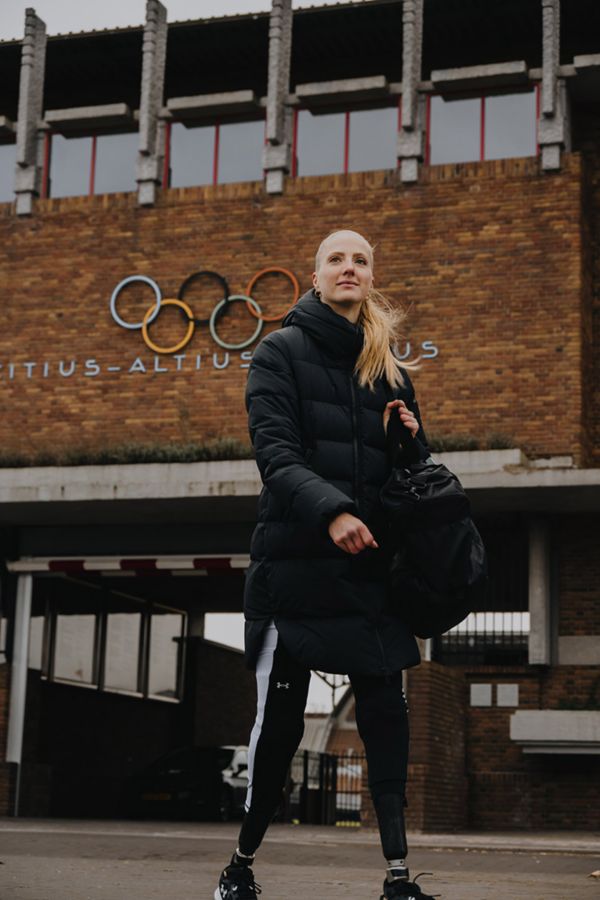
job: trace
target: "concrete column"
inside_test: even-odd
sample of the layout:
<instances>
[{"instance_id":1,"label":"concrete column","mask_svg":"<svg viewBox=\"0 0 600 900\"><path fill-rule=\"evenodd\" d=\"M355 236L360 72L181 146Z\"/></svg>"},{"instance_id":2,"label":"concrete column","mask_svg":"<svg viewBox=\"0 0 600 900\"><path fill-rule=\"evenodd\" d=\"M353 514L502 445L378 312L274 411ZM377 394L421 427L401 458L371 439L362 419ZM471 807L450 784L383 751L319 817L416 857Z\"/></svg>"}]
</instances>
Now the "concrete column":
<instances>
[{"instance_id":1,"label":"concrete column","mask_svg":"<svg viewBox=\"0 0 600 900\"><path fill-rule=\"evenodd\" d=\"M289 173L291 162L291 130L292 114L287 102L289 90L293 16L291 0L272 0L269 30L269 48L268 89L266 119L266 144L263 154L263 167L265 171L265 185L267 193L282 193L285 174Z\"/></svg>"},{"instance_id":2,"label":"concrete column","mask_svg":"<svg viewBox=\"0 0 600 900\"><path fill-rule=\"evenodd\" d=\"M548 171L560 169L560 154L561 146L570 151L570 134L568 97L564 80L558 78L560 62L560 0L542 0L543 30L543 60L541 98L538 141L540 145L542 170Z\"/></svg>"},{"instance_id":3,"label":"concrete column","mask_svg":"<svg viewBox=\"0 0 600 900\"><path fill-rule=\"evenodd\" d=\"M27 682L32 591L32 574L23 574L18 577L17 588L12 658L8 728L6 754L6 762L18 765L15 798L15 816L18 812L20 787L20 769L22 754Z\"/></svg>"},{"instance_id":4,"label":"concrete column","mask_svg":"<svg viewBox=\"0 0 600 900\"><path fill-rule=\"evenodd\" d=\"M167 38L167 10L158 0L147 0L146 9L146 20L144 33L140 107L139 118L139 145L136 172L136 178L138 185L138 201L140 205L153 205L156 198L156 188L161 184L162 168L164 157L164 124L159 117L163 102Z\"/></svg>"},{"instance_id":5,"label":"concrete column","mask_svg":"<svg viewBox=\"0 0 600 900\"><path fill-rule=\"evenodd\" d=\"M402 125L398 138L397 153L401 163L401 181L406 182L415 182L418 178L418 165L424 158L424 97L419 96L418 84L421 80L423 29L423 0L403 0L403 63L402 86Z\"/></svg>"},{"instance_id":6,"label":"concrete column","mask_svg":"<svg viewBox=\"0 0 600 900\"><path fill-rule=\"evenodd\" d=\"M548 522L542 519L536 518L531 520L529 528L529 604L530 622L529 645L529 664L537 664L550 665L552 661L552 616L550 530Z\"/></svg>"},{"instance_id":7,"label":"concrete column","mask_svg":"<svg viewBox=\"0 0 600 900\"><path fill-rule=\"evenodd\" d=\"M20 76L17 133L16 147L17 151L15 180L16 212L20 215L28 215L32 213L34 195L38 197L41 190L42 168L42 157L38 130L43 111L43 101L46 43L46 25L35 13L34 9L28 7L25 12L25 29L22 47Z\"/></svg>"}]
</instances>

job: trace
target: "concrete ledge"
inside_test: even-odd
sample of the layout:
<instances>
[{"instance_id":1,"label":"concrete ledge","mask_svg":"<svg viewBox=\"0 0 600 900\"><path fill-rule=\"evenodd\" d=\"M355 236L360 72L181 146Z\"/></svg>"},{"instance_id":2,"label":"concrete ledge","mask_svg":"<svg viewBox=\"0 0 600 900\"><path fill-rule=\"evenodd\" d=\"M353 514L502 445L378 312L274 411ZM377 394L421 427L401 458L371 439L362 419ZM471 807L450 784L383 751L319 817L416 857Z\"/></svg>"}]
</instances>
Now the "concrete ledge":
<instances>
[{"instance_id":1,"label":"concrete ledge","mask_svg":"<svg viewBox=\"0 0 600 900\"><path fill-rule=\"evenodd\" d=\"M258 496L262 483L254 460L233 460L189 463L159 463L122 465L24 468L0 470L0 504L8 504L123 500L191 498L229 496Z\"/></svg>"},{"instance_id":2,"label":"concrete ledge","mask_svg":"<svg viewBox=\"0 0 600 900\"><path fill-rule=\"evenodd\" d=\"M253 458L210 462L29 467L0 469L0 505L89 501L235 497L257 497L262 487L259 471ZM515 489L515 495L531 491L546 495L558 489L575 501L600 495L600 469L557 468L551 465L547 468L531 467L520 449L482 451L460 451L434 454L434 459L445 464L458 475L466 489L473 492Z\"/></svg>"},{"instance_id":3,"label":"concrete ledge","mask_svg":"<svg viewBox=\"0 0 600 900\"><path fill-rule=\"evenodd\" d=\"M326 82L317 82L300 84L295 87L295 98L304 106L308 108L323 106L330 106L341 102L346 103L385 98L390 94L388 81L384 75L361 78L344 79Z\"/></svg>"},{"instance_id":4,"label":"concrete ledge","mask_svg":"<svg viewBox=\"0 0 600 900\"><path fill-rule=\"evenodd\" d=\"M435 90L439 91L443 94L474 89L478 91L488 88L498 88L518 86L527 86L530 82L527 65L524 60L503 63L437 70L431 71L431 81Z\"/></svg>"},{"instance_id":5,"label":"concrete ledge","mask_svg":"<svg viewBox=\"0 0 600 900\"><path fill-rule=\"evenodd\" d=\"M261 108L261 104L254 91L250 90L239 90L241 91L225 92L172 98L167 101L165 111L173 117L179 119L199 119L224 114L239 114L249 112L255 112Z\"/></svg>"},{"instance_id":6,"label":"concrete ledge","mask_svg":"<svg viewBox=\"0 0 600 900\"><path fill-rule=\"evenodd\" d=\"M524 753L536 753L551 754L564 753L587 754L600 754L600 711L590 710L522 710L512 713L510 721L510 738L522 747Z\"/></svg>"},{"instance_id":7,"label":"concrete ledge","mask_svg":"<svg viewBox=\"0 0 600 900\"><path fill-rule=\"evenodd\" d=\"M78 131L85 127L102 128L122 126L133 123L134 117L129 106L124 103L115 103L95 106L47 110L44 115L44 122L60 133L67 134Z\"/></svg>"}]
</instances>

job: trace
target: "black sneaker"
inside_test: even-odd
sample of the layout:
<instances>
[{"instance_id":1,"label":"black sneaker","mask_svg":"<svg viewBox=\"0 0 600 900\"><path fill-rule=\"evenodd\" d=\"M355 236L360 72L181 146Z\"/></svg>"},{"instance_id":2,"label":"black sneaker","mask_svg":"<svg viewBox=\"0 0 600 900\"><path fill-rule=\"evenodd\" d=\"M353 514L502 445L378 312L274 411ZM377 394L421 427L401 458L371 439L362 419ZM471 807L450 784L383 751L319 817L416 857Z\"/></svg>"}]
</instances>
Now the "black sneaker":
<instances>
[{"instance_id":1,"label":"black sneaker","mask_svg":"<svg viewBox=\"0 0 600 900\"><path fill-rule=\"evenodd\" d=\"M230 865L223 870L220 877L218 886L214 893L214 900L254 900L262 891L260 885L255 882L252 870L248 865Z\"/></svg>"},{"instance_id":2,"label":"black sneaker","mask_svg":"<svg viewBox=\"0 0 600 900\"><path fill-rule=\"evenodd\" d=\"M384 880L383 891L380 900L431 900L442 895L433 895L425 894L416 882L421 875L433 873L423 872L416 876L414 881L408 881L401 878L392 881Z\"/></svg>"}]
</instances>

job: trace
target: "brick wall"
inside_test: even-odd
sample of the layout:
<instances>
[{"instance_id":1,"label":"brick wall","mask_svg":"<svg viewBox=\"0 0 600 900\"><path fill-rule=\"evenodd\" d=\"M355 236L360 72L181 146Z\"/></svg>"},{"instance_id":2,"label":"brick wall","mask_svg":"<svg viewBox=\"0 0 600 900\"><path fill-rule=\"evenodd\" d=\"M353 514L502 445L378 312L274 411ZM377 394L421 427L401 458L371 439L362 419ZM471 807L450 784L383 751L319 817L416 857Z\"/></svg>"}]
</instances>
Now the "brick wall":
<instances>
[{"instance_id":1,"label":"brick wall","mask_svg":"<svg viewBox=\"0 0 600 900\"><path fill-rule=\"evenodd\" d=\"M256 712L256 692L255 673L245 668L243 653L199 639L195 655L195 672L196 690L194 724L195 741L196 745L248 744Z\"/></svg>"},{"instance_id":2,"label":"brick wall","mask_svg":"<svg viewBox=\"0 0 600 900\"><path fill-rule=\"evenodd\" d=\"M466 718L466 762L469 780L469 825L474 828L593 829L597 827L597 810L600 799L600 762L595 755L541 754L524 754L520 746L510 740L510 718L515 709L511 707L498 707L494 700L491 707L468 707ZM581 708L590 708L587 702L592 685L598 678L597 667L564 666L550 670L522 667L487 667L465 672L467 684L480 683L492 684L493 698L498 684L510 683L519 685L519 709L556 709L581 703Z\"/></svg>"},{"instance_id":3,"label":"brick wall","mask_svg":"<svg viewBox=\"0 0 600 900\"><path fill-rule=\"evenodd\" d=\"M554 544L558 555L559 577L559 594L558 635L598 635L600 641L600 558L597 551L598 545L598 535L600 522L597 516L589 515L567 515L557 518L554 527Z\"/></svg>"},{"instance_id":4,"label":"brick wall","mask_svg":"<svg viewBox=\"0 0 600 900\"><path fill-rule=\"evenodd\" d=\"M7 286L4 327L0 336L2 443L5 451L36 452L74 446L95 447L127 441L205 440L226 435L248 440L242 393L247 372L239 352L230 351L228 367L213 368L225 364L225 352L210 340L206 326L198 327L181 362L161 355L157 364L168 372L106 372L107 365L130 366L138 356L150 371L156 362L138 332L118 327L109 314L109 297L124 276L145 273L158 281L166 298L176 296L183 279L199 268L216 269L227 277L232 292L244 291L251 276L264 265L285 265L298 275L303 289L309 288L315 248L326 232L344 225L362 230L377 247L376 282L394 298L411 307L406 329L414 354L424 340L434 343L440 354L426 361L416 378L425 420L430 432L489 436L500 431L532 455L573 452L582 459L582 310L585 282L582 272L581 156L570 154L560 173L540 176L536 158L431 167L417 186L401 187L393 173L377 172L289 180L283 197L266 197L260 183L177 189L162 193L156 208L138 209L134 194L40 200L32 217L18 220L5 205L0 211L0 277ZM286 282L266 280L253 293L269 315L288 307L291 293ZM239 302L218 329L224 339L239 340L253 332L255 322ZM154 341L167 345L180 338L185 327L176 308L164 311L150 333ZM149 289L123 294L117 309L129 321L139 320L151 301ZM185 294L198 318L206 319L220 294L217 285ZM101 375L85 374L86 359L102 367Z\"/></svg>"}]
</instances>

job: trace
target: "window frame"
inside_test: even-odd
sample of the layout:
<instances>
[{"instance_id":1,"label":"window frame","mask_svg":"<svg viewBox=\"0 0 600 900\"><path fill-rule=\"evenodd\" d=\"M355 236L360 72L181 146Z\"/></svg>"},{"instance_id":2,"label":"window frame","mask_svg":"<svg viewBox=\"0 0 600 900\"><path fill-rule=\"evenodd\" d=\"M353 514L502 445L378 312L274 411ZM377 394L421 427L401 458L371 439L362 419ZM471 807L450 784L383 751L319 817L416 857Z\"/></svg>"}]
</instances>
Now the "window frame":
<instances>
[{"instance_id":1,"label":"window frame","mask_svg":"<svg viewBox=\"0 0 600 900\"><path fill-rule=\"evenodd\" d=\"M368 106L363 105L350 107L341 111L345 114L344 125L343 158L343 164L340 172L328 174L349 174L351 121L351 113L382 108L397 108L397 124L396 135L400 132L402 121L402 95L399 94L396 102L388 105ZM304 104L300 104L293 109L291 160L291 170L289 175L293 178L314 176L298 176L298 126L299 112L304 111L312 112L311 108ZM400 160L396 158L396 170L400 165Z\"/></svg>"},{"instance_id":2,"label":"window frame","mask_svg":"<svg viewBox=\"0 0 600 900\"><path fill-rule=\"evenodd\" d=\"M174 703L182 703L185 674L185 653L189 619L186 611L166 604L149 600L88 582L80 582L83 587L100 591L97 605L92 656L92 682L81 682L55 676L57 625L58 614L54 598L46 600L44 629L43 633L41 678L47 682L146 700ZM106 686L105 682L108 618L111 613L110 604L111 597L123 599L138 607L141 618L137 644L137 668L136 691ZM149 694L150 650L150 638L151 618L155 608L182 616L181 634L178 639L175 685L175 697ZM71 583L77 579L70 578Z\"/></svg>"},{"instance_id":3,"label":"window frame","mask_svg":"<svg viewBox=\"0 0 600 900\"><path fill-rule=\"evenodd\" d=\"M460 165L472 162L494 161L485 158L486 118L486 99L492 96L497 96L498 92L490 93L483 92L476 97L470 99L480 99L479 124L479 159L453 163L431 163L431 101L433 97L442 96L441 91L433 91L426 94L425 129L425 144L424 165L428 166L435 165ZM539 157L540 153L539 136L539 125L541 100L540 95L540 82L534 82L533 89L535 96L536 152L535 157ZM504 92L511 95L531 92L531 87L526 90L519 91L513 90ZM500 157L506 159L511 157Z\"/></svg>"},{"instance_id":4,"label":"window frame","mask_svg":"<svg viewBox=\"0 0 600 900\"><path fill-rule=\"evenodd\" d=\"M79 196L104 196L106 192L100 193L95 190L97 154L97 139L100 137L125 134L139 134L138 130L132 129L128 131L105 131L74 135L73 136L82 137L91 139L90 155L88 171L88 189L86 193L69 195L63 195L67 198ZM42 158L42 173L40 199L61 199L61 195L53 196L50 192L51 181L50 174L52 158L52 138L56 135L63 137L68 137L56 129L48 128L44 134L44 138ZM132 162L132 172L135 177L135 156ZM128 193L134 193L138 188L134 186ZM122 191L116 191L113 193L122 193Z\"/></svg>"},{"instance_id":5,"label":"window frame","mask_svg":"<svg viewBox=\"0 0 600 900\"><path fill-rule=\"evenodd\" d=\"M265 114L261 117L234 119L223 117L209 120L204 126L214 129L212 145L212 158L211 162L212 178L211 182L200 182L196 185L178 186L172 189L185 189L189 187L201 187L209 185L214 186L219 184L240 183L245 182L219 182L220 128L229 124L241 124L251 122L263 122L263 147L267 145L266 131L267 123ZM174 117L165 122L163 167L161 183L161 189L171 189L172 174L171 161L171 151L172 129L173 125L180 124L188 128L191 120L180 117ZM202 120L193 123L198 127L202 127ZM264 180L265 173L264 168L262 176Z\"/></svg>"}]
</instances>

